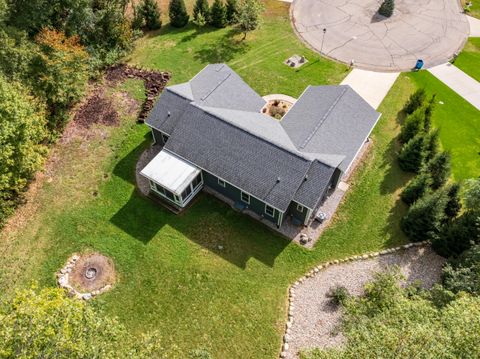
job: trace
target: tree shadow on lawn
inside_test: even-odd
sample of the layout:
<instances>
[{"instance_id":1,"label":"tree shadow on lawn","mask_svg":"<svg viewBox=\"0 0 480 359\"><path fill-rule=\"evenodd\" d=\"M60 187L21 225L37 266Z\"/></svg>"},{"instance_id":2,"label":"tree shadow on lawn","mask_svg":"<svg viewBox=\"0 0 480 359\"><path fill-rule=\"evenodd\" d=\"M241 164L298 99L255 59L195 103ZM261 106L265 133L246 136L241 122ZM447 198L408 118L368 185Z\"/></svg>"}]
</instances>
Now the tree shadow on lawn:
<instances>
[{"instance_id":1,"label":"tree shadow on lawn","mask_svg":"<svg viewBox=\"0 0 480 359\"><path fill-rule=\"evenodd\" d=\"M203 46L194 53L194 59L204 63L220 63L227 62L233 59L238 55L245 54L250 49L250 45L245 41L239 40L235 38L236 31L233 29L229 29L226 34L219 39Z\"/></svg>"},{"instance_id":2,"label":"tree shadow on lawn","mask_svg":"<svg viewBox=\"0 0 480 359\"><path fill-rule=\"evenodd\" d=\"M250 258L255 258L269 267L273 267L275 260L289 244L289 240L283 238L264 225L245 215L237 212L222 202L204 193L198 194L194 203L181 214L176 215L151 199L144 196L136 188L126 203L110 218L110 222L129 235L145 244L149 243L166 225L179 232L188 239L220 257L243 269ZM135 166L137 160L148 144L147 139L118 162L114 169L113 173L129 183L135 184ZM180 235L177 240L183 240Z\"/></svg>"}]
</instances>

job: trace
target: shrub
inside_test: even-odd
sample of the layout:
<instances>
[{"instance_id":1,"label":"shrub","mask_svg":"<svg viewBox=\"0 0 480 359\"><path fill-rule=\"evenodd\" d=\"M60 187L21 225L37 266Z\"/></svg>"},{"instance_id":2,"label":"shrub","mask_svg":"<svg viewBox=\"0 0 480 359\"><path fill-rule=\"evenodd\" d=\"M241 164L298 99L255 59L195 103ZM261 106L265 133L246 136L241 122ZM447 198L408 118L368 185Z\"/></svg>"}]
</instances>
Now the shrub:
<instances>
[{"instance_id":1,"label":"shrub","mask_svg":"<svg viewBox=\"0 0 480 359\"><path fill-rule=\"evenodd\" d=\"M162 351L157 334L148 334L142 337L135 337L128 332L124 326L115 319L104 317L98 313L88 304L75 298L68 298L62 288L47 288L38 290L34 287L30 289L17 291L14 298L0 307L0 349L0 356L7 358L19 357L24 358L57 358L61 359L100 358L157 358L162 356Z\"/></svg>"},{"instance_id":2,"label":"shrub","mask_svg":"<svg viewBox=\"0 0 480 359\"><path fill-rule=\"evenodd\" d=\"M450 161L450 157L449 153L444 151L435 155L430 161L426 164L425 169L430 175L432 179L431 186L433 190L438 189L444 185L447 181L450 175L451 169Z\"/></svg>"},{"instance_id":3,"label":"shrub","mask_svg":"<svg viewBox=\"0 0 480 359\"><path fill-rule=\"evenodd\" d=\"M226 8L222 0L214 0L214 1L210 10L210 25L217 28L222 28L226 26L227 25L227 21Z\"/></svg>"},{"instance_id":4,"label":"shrub","mask_svg":"<svg viewBox=\"0 0 480 359\"><path fill-rule=\"evenodd\" d=\"M416 110L421 107L422 107L426 99L426 93L424 89L418 89L417 91L412 94L407 102L404 107L403 110L406 114L411 114Z\"/></svg>"},{"instance_id":5,"label":"shrub","mask_svg":"<svg viewBox=\"0 0 480 359\"><path fill-rule=\"evenodd\" d=\"M332 304L337 305L344 305L349 297L350 297L349 291L343 286L337 286L330 288L330 289L327 294L327 297L331 299Z\"/></svg>"},{"instance_id":6,"label":"shrub","mask_svg":"<svg viewBox=\"0 0 480 359\"><path fill-rule=\"evenodd\" d=\"M428 191L432 181L431 177L428 173L422 172L409 182L409 183L402 192L400 196L401 196L402 201L408 205L412 205L416 201L425 195Z\"/></svg>"},{"instance_id":7,"label":"shrub","mask_svg":"<svg viewBox=\"0 0 480 359\"><path fill-rule=\"evenodd\" d=\"M380 15L387 17L391 17L393 15L395 4L394 5L394 0L384 0L378 11Z\"/></svg>"},{"instance_id":8,"label":"shrub","mask_svg":"<svg viewBox=\"0 0 480 359\"><path fill-rule=\"evenodd\" d=\"M418 173L422 167L424 161L425 155L425 135L421 133L408 141L402 148L398 156L398 159L400 167L403 171Z\"/></svg>"},{"instance_id":9,"label":"shrub","mask_svg":"<svg viewBox=\"0 0 480 359\"><path fill-rule=\"evenodd\" d=\"M33 177L36 171L40 169L43 164L47 149L44 144L48 134L46 128L46 121L43 107L33 98L29 95L27 91L15 83L9 81L0 75L0 142L1 146L0 155L0 228L19 201L21 195L28 183Z\"/></svg>"},{"instance_id":10,"label":"shrub","mask_svg":"<svg viewBox=\"0 0 480 359\"><path fill-rule=\"evenodd\" d=\"M450 260L444 268L443 271L443 283L445 287L455 293L462 291L468 292L476 295L480 295L480 245L475 245L463 253L458 259Z\"/></svg>"},{"instance_id":11,"label":"shrub","mask_svg":"<svg viewBox=\"0 0 480 359\"><path fill-rule=\"evenodd\" d=\"M399 137L400 142L405 143L420 133L423 132L424 128L425 114L425 109L422 107L420 107L407 117L405 121L401 127L401 131Z\"/></svg>"},{"instance_id":12,"label":"shrub","mask_svg":"<svg viewBox=\"0 0 480 359\"><path fill-rule=\"evenodd\" d=\"M401 228L406 235L413 241L433 240L437 238L441 230L443 221L445 216L444 212L446 204L446 197L444 191L439 191L429 194L418 200L412 205L407 213L401 220Z\"/></svg>"},{"instance_id":13,"label":"shrub","mask_svg":"<svg viewBox=\"0 0 480 359\"><path fill-rule=\"evenodd\" d=\"M238 1L236 0L227 0L226 5L226 16L228 24L235 24L238 14Z\"/></svg>"},{"instance_id":14,"label":"shrub","mask_svg":"<svg viewBox=\"0 0 480 359\"><path fill-rule=\"evenodd\" d=\"M193 19L194 23L198 26L202 26L209 22L209 13L210 15L209 5L207 0L196 0L193 11Z\"/></svg>"},{"instance_id":15,"label":"shrub","mask_svg":"<svg viewBox=\"0 0 480 359\"><path fill-rule=\"evenodd\" d=\"M171 0L169 6L169 12L170 24L175 27L180 28L186 26L189 20L189 16L186 10L184 0Z\"/></svg>"}]
</instances>

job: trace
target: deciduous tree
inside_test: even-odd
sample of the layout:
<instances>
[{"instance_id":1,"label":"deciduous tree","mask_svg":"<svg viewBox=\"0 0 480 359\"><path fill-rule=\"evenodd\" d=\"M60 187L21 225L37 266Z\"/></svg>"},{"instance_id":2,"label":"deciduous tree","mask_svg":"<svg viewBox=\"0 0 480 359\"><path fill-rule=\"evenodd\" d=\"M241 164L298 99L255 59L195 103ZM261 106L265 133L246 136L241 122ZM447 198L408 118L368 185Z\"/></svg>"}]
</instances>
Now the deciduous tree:
<instances>
[{"instance_id":1,"label":"deciduous tree","mask_svg":"<svg viewBox=\"0 0 480 359\"><path fill-rule=\"evenodd\" d=\"M238 13L236 19L236 26L237 30L244 34L243 39L244 40L246 39L247 33L252 31L256 29L260 26L262 21L261 14L264 8L261 3L257 0L244 0L240 5Z\"/></svg>"}]
</instances>

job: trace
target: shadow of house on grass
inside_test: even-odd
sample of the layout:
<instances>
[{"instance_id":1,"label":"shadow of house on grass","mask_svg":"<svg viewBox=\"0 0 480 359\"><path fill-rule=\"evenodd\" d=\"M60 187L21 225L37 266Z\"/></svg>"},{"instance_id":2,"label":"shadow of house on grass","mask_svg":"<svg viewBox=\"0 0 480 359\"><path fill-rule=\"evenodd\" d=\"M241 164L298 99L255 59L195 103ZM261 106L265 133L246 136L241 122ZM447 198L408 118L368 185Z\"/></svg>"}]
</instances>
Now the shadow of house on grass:
<instances>
[{"instance_id":1,"label":"shadow of house on grass","mask_svg":"<svg viewBox=\"0 0 480 359\"><path fill-rule=\"evenodd\" d=\"M193 204L180 214L176 215L165 208L154 200L143 196L136 187L132 192L129 199L110 219L111 223L132 237L143 243L147 244L161 232L167 225L183 235L178 237L179 242L183 240L182 236L194 243L240 268L245 269L248 261L253 258L270 267L275 264L275 260L289 244L288 240L278 235L264 225L245 215L237 212L219 200L201 192ZM142 152L147 146L145 141L120 160L114 169L114 174L131 184L135 183L135 165Z\"/></svg>"}]
</instances>

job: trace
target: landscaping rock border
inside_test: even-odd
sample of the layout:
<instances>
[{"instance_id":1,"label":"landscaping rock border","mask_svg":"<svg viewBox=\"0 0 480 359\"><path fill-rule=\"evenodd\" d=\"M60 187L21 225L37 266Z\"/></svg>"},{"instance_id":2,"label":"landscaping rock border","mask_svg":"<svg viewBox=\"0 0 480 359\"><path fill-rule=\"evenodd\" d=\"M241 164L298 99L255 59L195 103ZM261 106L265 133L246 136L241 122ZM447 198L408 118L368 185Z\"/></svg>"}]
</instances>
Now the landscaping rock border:
<instances>
[{"instance_id":1,"label":"landscaping rock border","mask_svg":"<svg viewBox=\"0 0 480 359\"><path fill-rule=\"evenodd\" d=\"M69 280L69 275L72 271L80 257L81 256L77 254L73 254L67 261L66 265L57 273L56 273L58 285L62 288L65 289L70 296L85 300L89 300L109 290L113 287L112 284L107 284L101 288L90 292L81 292L77 290L70 285Z\"/></svg>"},{"instance_id":2,"label":"landscaping rock border","mask_svg":"<svg viewBox=\"0 0 480 359\"><path fill-rule=\"evenodd\" d=\"M320 273L323 270L332 265L361 260L366 260L396 252L402 250L408 249L412 247L417 247L429 245L429 241L410 243L400 246L391 248L376 252L367 253L360 255L355 255L345 258L331 261L320 264L316 266L294 282L290 287L288 291L288 302L287 319L285 327L285 331L282 340L282 345L279 357L282 358L286 358L289 349L290 331L294 320L296 288L302 283L308 279L313 277Z\"/></svg>"}]
</instances>

